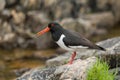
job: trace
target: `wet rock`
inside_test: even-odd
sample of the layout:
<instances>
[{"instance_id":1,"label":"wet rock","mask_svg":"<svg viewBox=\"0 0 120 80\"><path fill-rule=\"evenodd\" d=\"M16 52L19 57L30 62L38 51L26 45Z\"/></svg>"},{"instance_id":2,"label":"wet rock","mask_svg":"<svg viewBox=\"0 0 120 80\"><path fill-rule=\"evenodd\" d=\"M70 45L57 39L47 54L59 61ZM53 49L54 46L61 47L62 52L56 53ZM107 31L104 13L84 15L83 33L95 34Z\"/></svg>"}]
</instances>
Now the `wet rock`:
<instances>
[{"instance_id":1,"label":"wet rock","mask_svg":"<svg viewBox=\"0 0 120 80\"><path fill-rule=\"evenodd\" d=\"M81 58L81 59L85 59L86 58L94 55L95 56L100 57L100 58L105 60L110 64L111 68L114 68L117 64L119 68L120 64L118 63L120 63L119 58L120 60L120 37L115 37L117 38L114 38L103 41L96 43L102 47L106 48L108 50L106 51L92 50L78 51L77 54L76 59ZM49 63L51 63L55 65L61 65L61 63L65 63L63 62L68 61L71 56L71 54L72 53L68 52L64 54L55 58L51 59L50 59L45 63L49 66L53 66Z\"/></svg>"},{"instance_id":2,"label":"wet rock","mask_svg":"<svg viewBox=\"0 0 120 80\"><path fill-rule=\"evenodd\" d=\"M0 11L2 11L5 7L6 3L5 0L0 0Z\"/></svg>"},{"instance_id":3,"label":"wet rock","mask_svg":"<svg viewBox=\"0 0 120 80\"><path fill-rule=\"evenodd\" d=\"M28 79L32 80L36 79L35 80L39 79L37 80L70 80L75 79L80 80L84 80L86 79L87 71L87 70L91 68L94 63L96 62L96 58L95 57L91 57L85 60L83 60L77 59L79 60L74 61L74 63L70 65L64 65L56 67L51 67L42 69L38 68L33 69L28 72L27 72L20 77L15 80L24 80L22 79L26 80L30 80Z\"/></svg>"}]
</instances>

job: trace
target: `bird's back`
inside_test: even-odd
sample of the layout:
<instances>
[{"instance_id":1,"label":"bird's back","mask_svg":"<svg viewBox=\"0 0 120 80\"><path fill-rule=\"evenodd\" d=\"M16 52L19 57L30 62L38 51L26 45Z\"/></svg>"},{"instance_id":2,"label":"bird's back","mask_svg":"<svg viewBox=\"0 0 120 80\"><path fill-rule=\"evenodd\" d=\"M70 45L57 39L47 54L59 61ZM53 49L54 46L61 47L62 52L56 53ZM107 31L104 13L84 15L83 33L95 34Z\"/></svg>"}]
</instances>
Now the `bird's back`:
<instances>
[{"instance_id":1,"label":"bird's back","mask_svg":"<svg viewBox=\"0 0 120 80\"><path fill-rule=\"evenodd\" d=\"M83 47L81 46L86 47L90 49L94 49L105 50L105 49L93 43L86 38L82 35L76 32L72 31L65 30L64 33L66 35L67 35L63 40L65 43L65 45L69 47L70 46L80 46ZM69 34L70 35L68 35L68 34Z\"/></svg>"}]
</instances>

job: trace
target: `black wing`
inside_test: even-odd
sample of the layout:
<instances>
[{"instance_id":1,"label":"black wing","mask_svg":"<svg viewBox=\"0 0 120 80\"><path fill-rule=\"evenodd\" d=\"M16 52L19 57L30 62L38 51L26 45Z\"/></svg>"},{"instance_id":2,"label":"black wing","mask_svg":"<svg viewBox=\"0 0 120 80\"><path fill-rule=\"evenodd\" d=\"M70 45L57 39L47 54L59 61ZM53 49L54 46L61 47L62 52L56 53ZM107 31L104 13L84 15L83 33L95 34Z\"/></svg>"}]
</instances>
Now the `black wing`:
<instances>
[{"instance_id":1,"label":"black wing","mask_svg":"<svg viewBox=\"0 0 120 80\"><path fill-rule=\"evenodd\" d=\"M63 40L65 43L65 45L69 47L70 46L80 46L87 47L91 49L94 49L105 50L105 49L99 46L94 44L86 38L80 34L76 32L70 31L65 30L64 34L67 35Z\"/></svg>"}]
</instances>

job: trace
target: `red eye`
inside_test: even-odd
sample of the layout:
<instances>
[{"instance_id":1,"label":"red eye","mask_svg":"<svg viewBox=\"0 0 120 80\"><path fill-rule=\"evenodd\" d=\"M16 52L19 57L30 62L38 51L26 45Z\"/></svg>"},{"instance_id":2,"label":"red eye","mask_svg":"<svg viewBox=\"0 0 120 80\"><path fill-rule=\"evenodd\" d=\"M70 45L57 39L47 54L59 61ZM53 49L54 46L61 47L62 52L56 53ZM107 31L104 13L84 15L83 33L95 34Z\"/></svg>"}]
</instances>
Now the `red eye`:
<instances>
[{"instance_id":1,"label":"red eye","mask_svg":"<svg viewBox=\"0 0 120 80\"><path fill-rule=\"evenodd\" d=\"M54 26L54 24L51 24L51 26Z\"/></svg>"}]
</instances>

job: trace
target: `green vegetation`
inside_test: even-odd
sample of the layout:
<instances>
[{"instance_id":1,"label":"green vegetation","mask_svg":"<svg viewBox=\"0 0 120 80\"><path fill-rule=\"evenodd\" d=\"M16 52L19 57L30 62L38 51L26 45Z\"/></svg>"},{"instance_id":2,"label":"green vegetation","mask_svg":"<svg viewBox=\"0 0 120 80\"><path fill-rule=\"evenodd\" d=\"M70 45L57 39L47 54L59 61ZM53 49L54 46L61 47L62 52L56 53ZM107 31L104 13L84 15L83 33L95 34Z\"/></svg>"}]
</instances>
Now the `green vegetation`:
<instances>
[{"instance_id":1,"label":"green vegetation","mask_svg":"<svg viewBox=\"0 0 120 80\"><path fill-rule=\"evenodd\" d=\"M88 70L87 80L114 80L115 78L116 73L110 73L109 71L109 67L107 63L99 60L96 60L98 61L94 64L92 68Z\"/></svg>"}]
</instances>

